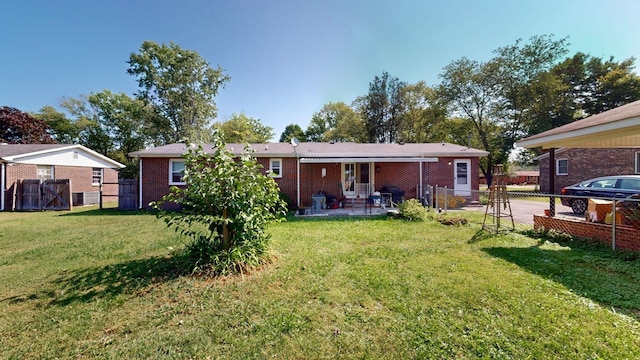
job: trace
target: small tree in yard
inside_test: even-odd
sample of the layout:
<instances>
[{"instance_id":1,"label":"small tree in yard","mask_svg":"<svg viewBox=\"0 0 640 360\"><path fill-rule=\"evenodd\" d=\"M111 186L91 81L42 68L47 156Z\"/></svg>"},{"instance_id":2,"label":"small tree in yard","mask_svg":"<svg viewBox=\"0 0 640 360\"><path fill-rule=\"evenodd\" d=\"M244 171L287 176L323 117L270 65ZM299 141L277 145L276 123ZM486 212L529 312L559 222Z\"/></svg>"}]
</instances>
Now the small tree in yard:
<instances>
[{"instance_id":1,"label":"small tree in yard","mask_svg":"<svg viewBox=\"0 0 640 360\"><path fill-rule=\"evenodd\" d=\"M214 135L213 154L206 153L202 146L192 147L185 156L184 188L172 187L170 193L153 206L159 210L158 217L164 219L165 223L191 239L186 249L192 271L213 275L222 275L235 272L242 272L247 269L264 263L270 236L265 230L268 224L281 218L286 212L286 206L279 196L279 188L273 179L260 173L261 166L251 154L250 148L245 148L245 154L237 160L227 148L218 133ZM181 206L181 211L162 210L165 203L173 203Z\"/></svg>"}]
</instances>

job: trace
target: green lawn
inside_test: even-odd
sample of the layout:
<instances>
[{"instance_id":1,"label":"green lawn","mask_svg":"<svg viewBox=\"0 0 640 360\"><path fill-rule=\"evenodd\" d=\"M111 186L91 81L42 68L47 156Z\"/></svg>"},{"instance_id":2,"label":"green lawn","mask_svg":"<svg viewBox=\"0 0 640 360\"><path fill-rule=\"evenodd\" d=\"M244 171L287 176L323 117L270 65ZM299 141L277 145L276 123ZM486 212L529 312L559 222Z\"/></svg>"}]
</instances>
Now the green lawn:
<instances>
[{"instance_id":1,"label":"green lawn","mask_svg":"<svg viewBox=\"0 0 640 360\"><path fill-rule=\"evenodd\" d=\"M346 219L292 220L272 226L272 263L255 273L211 280L180 276L171 271L179 260L171 258L172 250L183 246L175 233L152 215L80 207L72 212L0 213L0 358L95 358L360 359L404 359L409 358L462 359L488 358L507 359L640 359L640 260L626 260L607 251L539 241L517 232L493 237L479 231L482 214L469 212L470 226L445 226L433 221L414 223L389 219Z\"/></svg>"}]
</instances>

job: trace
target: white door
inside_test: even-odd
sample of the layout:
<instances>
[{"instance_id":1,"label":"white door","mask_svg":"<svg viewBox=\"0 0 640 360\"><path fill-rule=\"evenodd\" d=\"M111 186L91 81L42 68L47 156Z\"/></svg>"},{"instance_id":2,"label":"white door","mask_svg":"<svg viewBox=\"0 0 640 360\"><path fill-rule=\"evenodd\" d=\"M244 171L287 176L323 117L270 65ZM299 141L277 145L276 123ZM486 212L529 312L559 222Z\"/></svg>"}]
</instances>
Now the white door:
<instances>
[{"instance_id":1,"label":"white door","mask_svg":"<svg viewBox=\"0 0 640 360\"><path fill-rule=\"evenodd\" d=\"M470 170L471 160L454 160L454 191L455 195L462 196L471 196L471 185Z\"/></svg>"},{"instance_id":2,"label":"white door","mask_svg":"<svg viewBox=\"0 0 640 360\"><path fill-rule=\"evenodd\" d=\"M360 197L365 198L369 196L371 192L371 186L373 183L373 173L371 172L372 166L370 163L342 163L342 171L343 175L342 177L343 195L349 198Z\"/></svg>"},{"instance_id":3,"label":"white door","mask_svg":"<svg viewBox=\"0 0 640 360\"><path fill-rule=\"evenodd\" d=\"M342 179L343 195L347 197L355 197L356 169L356 163L342 163L342 175L343 173Z\"/></svg>"}]
</instances>

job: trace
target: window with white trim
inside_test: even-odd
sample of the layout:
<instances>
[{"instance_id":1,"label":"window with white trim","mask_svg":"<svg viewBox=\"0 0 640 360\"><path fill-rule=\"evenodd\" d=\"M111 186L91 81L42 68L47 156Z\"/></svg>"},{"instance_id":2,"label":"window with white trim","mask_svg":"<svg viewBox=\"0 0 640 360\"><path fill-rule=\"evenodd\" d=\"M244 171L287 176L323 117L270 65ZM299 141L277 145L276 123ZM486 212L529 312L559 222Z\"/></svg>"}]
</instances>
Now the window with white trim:
<instances>
[{"instance_id":1,"label":"window with white trim","mask_svg":"<svg viewBox=\"0 0 640 360\"><path fill-rule=\"evenodd\" d=\"M556 175L568 175L568 159L557 159L556 162Z\"/></svg>"},{"instance_id":2,"label":"window with white trim","mask_svg":"<svg viewBox=\"0 0 640 360\"><path fill-rule=\"evenodd\" d=\"M183 178L185 170L185 161L181 159L173 159L169 161L169 185L184 185L185 183Z\"/></svg>"},{"instance_id":3,"label":"window with white trim","mask_svg":"<svg viewBox=\"0 0 640 360\"><path fill-rule=\"evenodd\" d=\"M103 181L103 169L101 168L93 168L92 171L92 185L95 186L99 186Z\"/></svg>"},{"instance_id":4,"label":"window with white trim","mask_svg":"<svg viewBox=\"0 0 640 360\"><path fill-rule=\"evenodd\" d=\"M636 152L635 155L635 173L640 173L640 152Z\"/></svg>"},{"instance_id":5,"label":"window with white trim","mask_svg":"<svg viewBox=\"0 0 640 360\"><path fill-rule=\"evenodd\" d=\"M42 180L46 180L53 179L53 166L51 165L37 165L37 175L38 179Z\"/></svg>"},{"instance_id":6,"label":"window with white trim","mask_svg":"<svg viewBox=\"0 0 640 360\"><path fill-rule=\"evenodd\" d=\"M273 158L275 159L270 159L269 165L269 169L271 172L271 176L275 178L281 178L282 176L282 159L278 158Z\"/></svg>"}]
</instances>

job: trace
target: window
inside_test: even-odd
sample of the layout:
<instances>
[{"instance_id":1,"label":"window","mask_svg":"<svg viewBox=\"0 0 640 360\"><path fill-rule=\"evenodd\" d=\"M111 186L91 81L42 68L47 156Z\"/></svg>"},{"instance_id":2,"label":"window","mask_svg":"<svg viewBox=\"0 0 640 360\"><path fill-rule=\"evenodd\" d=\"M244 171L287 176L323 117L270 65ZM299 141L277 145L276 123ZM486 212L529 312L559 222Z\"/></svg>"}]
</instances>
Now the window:
<instances>
[{"instance_id":1,"label":"window","mask_svg":"<svg viewBox=\"0 0 640 360\"><path fill-rule=\"evenodd\" d=\"M95 186L99 186L103 181L102 174L103 176L102 169L100 168L93 168L92 173L92 185Z\"/></svg>"},{"instance_id":2,"label":"window","mask_svg":"<svg viewBox=\"0 0 640 360\"><path fill-rule=\"evenodd\" d=\"M271 172L271 176L277 178L281 178L282 176L282 159L270 159L270 166L269 168Z\"/></svg>"},{"instance_id":3,"label":"window","mask_svg":"<svg viewBox=\"0 0 640 360\"><path fill-rule=\"evenodd\" d=\"M37 165L37 175L38 179L43 180L53 179L53 166L49 165Z\"/></svg>"},{"instance_id":4,"label":"window","mask_svg":"<svg viewBox=\"0 0 640 360\"><path fill-rule=\"evenodd\" d=\"M636 152L635 155L635 173L640 173L640 152Z\"/></svg>"},{"instance_id":5,"label":"window","mask_svg":"<svg viewBox=\"0 0 640 360\"><path fill-rule=\"evenodd\" d=\"M568 159L560 159L556 160L556 175L567 175L568 173Z\"/></svg>"},{"instance_id":6,"label":"window","mask_svg":"<svg viewBox=\"0 0 640 360\"><path fill-rule=\"evenodd\" d=\"M185 183L183 179L185 168L185 164L184 160L170 160L169 165L169 185L184 185Z\"/></svg>"},{"instance_id":7,"label":"window","mask_svg":"<svg viewBox=\"0 0 640 360\"><path fill-rule=\"evenodd\" d=\"M630 178L629 179L625 178L620 180L619 188L622 189L636 190L640 190L640 179L636 179Z\"/></svg>"}]
</instances>

